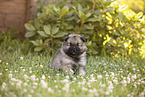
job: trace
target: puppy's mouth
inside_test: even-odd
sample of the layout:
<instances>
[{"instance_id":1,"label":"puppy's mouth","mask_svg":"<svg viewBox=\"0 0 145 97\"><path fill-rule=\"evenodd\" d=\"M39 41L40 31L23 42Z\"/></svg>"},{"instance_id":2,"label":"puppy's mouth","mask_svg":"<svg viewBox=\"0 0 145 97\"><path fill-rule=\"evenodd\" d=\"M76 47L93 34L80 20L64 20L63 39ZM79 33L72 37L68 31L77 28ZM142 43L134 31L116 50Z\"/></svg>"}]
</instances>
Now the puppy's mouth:
<instances>
[{"instance_id":1,"label":"puppy's mouth","mask_svg":"<svg viewBox=\"0 0 145 97\"><path fill-rule=\"evenodd\" d=\"M71 47L67 50L66 54L71 57L79 57L80 53L81 55L82 53L79 47L77 46L69 46Z\"/></svg>"}]
</instances>

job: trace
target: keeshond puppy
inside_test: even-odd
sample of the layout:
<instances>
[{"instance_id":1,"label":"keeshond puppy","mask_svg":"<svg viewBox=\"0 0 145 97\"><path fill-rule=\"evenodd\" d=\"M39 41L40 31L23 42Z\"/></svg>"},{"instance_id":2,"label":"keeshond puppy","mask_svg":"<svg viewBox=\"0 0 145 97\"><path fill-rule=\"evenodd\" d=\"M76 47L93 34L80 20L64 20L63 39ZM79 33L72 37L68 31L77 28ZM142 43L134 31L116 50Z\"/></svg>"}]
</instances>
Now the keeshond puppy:
<instances>
[{"instance_id":1,"label":"keeshond puppy","mask_svg":"<svg viewBox=\"0 0 145 97\"><path fill-rule=\"evenodd\" d=\"M70 34L69 36L65 37L64 41L61 47L58 51L53 58L52 62L50 66L51 68L55 69L62 70L68 73L76 73L83 74L84 76L85 72L86 58L86 52L87 48L85 43L86 39L80 35L78 34Z\"/></svg>"}]
</instances>

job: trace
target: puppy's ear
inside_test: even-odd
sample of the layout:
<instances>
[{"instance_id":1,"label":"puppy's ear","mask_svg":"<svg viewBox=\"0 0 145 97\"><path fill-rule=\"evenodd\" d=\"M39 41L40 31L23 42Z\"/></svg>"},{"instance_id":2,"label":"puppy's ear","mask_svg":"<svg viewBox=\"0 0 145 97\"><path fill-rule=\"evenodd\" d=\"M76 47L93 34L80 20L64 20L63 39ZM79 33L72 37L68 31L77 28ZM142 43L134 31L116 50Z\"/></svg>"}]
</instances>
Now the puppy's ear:
<instances>
[{"instance_id":1,"label":"puppy's ear","mask_svg":"<svg viewBox=\"0 0 145 97\"><path fill-rule=\"evenodd\" d=\"M86 42L86 38L84 37L80 37L83 42Z\"/></svg>"},{"instance_id":2,"label":"puppy's ear","mask_svg":"<svg viewBox=\"0 0 145 97\"><path fill-rule=\"evenodd\" d=\"M69 37L68 36L64 38L64 41L67 41Z\"/></svg>"}]
</instances>

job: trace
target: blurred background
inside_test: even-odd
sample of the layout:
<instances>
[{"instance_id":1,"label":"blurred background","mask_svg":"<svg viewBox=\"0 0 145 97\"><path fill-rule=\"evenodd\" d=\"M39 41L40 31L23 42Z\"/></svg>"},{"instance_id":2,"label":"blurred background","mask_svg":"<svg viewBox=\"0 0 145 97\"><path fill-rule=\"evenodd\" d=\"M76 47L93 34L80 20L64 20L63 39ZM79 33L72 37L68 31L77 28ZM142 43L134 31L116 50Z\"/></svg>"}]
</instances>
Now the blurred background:
<instances>
[{"instance_id":1,"label":"blurred background","mask_svg":"<svg viewBox=\"0 0 145 97\"><path fill-rule=\"evenodd\" d=\"M35 16L37 11L37 7L36 2L41 1L47 2L47 1L56 3L55 2L58 0L0 0L1 4L0 2L0 33L3 30L7 31L10 27L14 27L16 31L17 30L21 31L23 34L25 30L24 25L25 22L28 22L28 20L33 19ZM145 0L116 0L122 5L126 5L131 9L137 13L141 11L145 14ZM66 0L68 1L72 1L74 0ZM65 0L63 0L65 1L67 1Z\"/></svg>"},{"instance_id":2,"label":"blurred background","mask_svg":"<svg viewBox=\"0 0 145 97\"><path fill-rule=\"evenodd\" d=\"M145 14L145 0L117 0L121 5L125 5L124 4L128 6L128 8L129 8L136 12L137 13L141 11Z\"/></svg>"},{"instance_id":3,"label":"blurred background","mask_svg":"<svg viewBox=\"0 0 145 97\"><path fill-rule=\"evenodd\" d=\"M13 47L15 47L15 42L11 43L14 38L17 41L19 38L24 44L24 42L30 47L23 47L26 48L31 48L35 51L39 52L48 51L53 52L58 49L63 41L64 37L71 33L76 33L85 36L87 40L86 44L89 49L88 49L87 53L93 55L114 55L112 56L125 55L137 54L144 57L145 53L145 0L0 0L0 41L1 47L5 47L10 48L9 45L13 44ZM23 50L24 52L29 50Z\"/></svg>"}]
</instances>

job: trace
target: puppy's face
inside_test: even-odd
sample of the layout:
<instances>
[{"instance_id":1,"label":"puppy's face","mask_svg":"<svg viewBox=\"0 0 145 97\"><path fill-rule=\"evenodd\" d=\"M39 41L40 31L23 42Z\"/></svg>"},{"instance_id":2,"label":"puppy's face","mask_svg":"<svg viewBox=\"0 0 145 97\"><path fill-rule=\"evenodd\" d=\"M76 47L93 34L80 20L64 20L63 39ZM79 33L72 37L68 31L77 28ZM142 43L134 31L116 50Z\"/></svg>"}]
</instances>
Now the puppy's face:
<instances>
[{"instance_id":1,"label":"puppy's face","mask_svg":"<svg viewBox=\"0 0 145 97\"><path fill-rule=\"evenodd\" d=\"M70 34L70 35L66 37L64 42L62 46L62 47L64 51L67 55L72 57L76 57L80 55L87 50L87 48L85 44L85 38L81 36L78 34Z\"/></svg>"}]
</instances>

